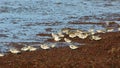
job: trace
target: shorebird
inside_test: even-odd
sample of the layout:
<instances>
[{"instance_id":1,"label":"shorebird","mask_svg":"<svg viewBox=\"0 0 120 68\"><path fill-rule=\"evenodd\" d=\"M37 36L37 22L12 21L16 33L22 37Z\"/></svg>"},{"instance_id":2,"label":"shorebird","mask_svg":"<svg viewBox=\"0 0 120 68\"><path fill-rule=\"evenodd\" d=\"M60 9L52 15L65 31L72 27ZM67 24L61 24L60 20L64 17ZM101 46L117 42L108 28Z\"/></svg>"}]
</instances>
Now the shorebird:
<instances>
[{"instance_id":1,"label":"shorebird","mask_svg":"<svg viewBox=\"0 0 120 68\"><path fill-rule=\"evenodd\" d=\"M6 54L1 53L0 52L0 57L2 57Z\"/></svg>"},{"instance_id":2,"label":"shorebird","mask_svg":"<svg viewBox=\"0 0 120 68\"><path fill-rule=\"evenodd\" d=\"M75 32L73 33L72 31L70 34L69 32L69 37L72 38L76 37L77 36Z\"/></svg>"},{"instance_id":3,"label":"shorebird","mask_svg":"<svg viewBox=\"0 0 120 68\"><path fill-rule=\"evenodd\" d=\"M104 30L96 30L97 33L106 33L106 31Z\"/></svg>"},{"instance_id":4,"label":"shorebird","mask_svg":"<svg viewBox=\"0 0 120 68\"><path fill-rule=\"evenodd\" d=\"M91 35L94 35L95 33L95 25L93 24L88 31Z\"/></svg>"},{"instance_id":5,"label":"shorebird","mask_svg":"<svg viewBox=\"0 0 120 68\"><path fill-rule=\"evenodd\" d=\"M59 37L55 37L54 40L56 41L60 41L62 39Z\"/></svg>"},{"instance_id":6,"label":"shorebird","mask_svg":"<svg viewBox=\"0 0 120 68\"><path fill-rule=\"evenodd\" d=\"M53 38L56 37L58 37L58 35L53 33L51 34Z\"/></svg>"},{"instance_id":7,"label":"shorebird","mask_svg":"<svg viewBox=\"0 0 120 68\"><path fill-rule=\"evenodd\" d=\"M23 47L22 46L21 51L29 51L29 47L27 46Z\"/></svg>"},{"instance_id":8,"label":"shorebird","mask_svg":"<svg viewBox=\"0 0 120 68\"><path fill-rule=\"evenodd\" d=\"M60 37L64 37L64 34L62 32L58 32L58 36Z\"/></svg>"},{"instance_id":9,"label":"shorebird","mask_svg":"<svg viewBox=\"0 0 120 68\"><path fill-rule=\"evenodd\" d=\"M65 28L60 31L63 33L68 34L70 30L71 29Z\"/></svg>"},{"instance_id":10,"label":"shorebird","mask_svg":"<svg viewBox=\"0 0 120 68\"><path fill-rule=\"evenodd\" d=\"M80 30L76 30L76 33L83 33L85 31Z\"/></svg>"},{"instance_id":11,"label":"shorebird","mask_svg":"<svg viewBox=\"0 0 120 68\"><path fill-rule=\"evenodd\" d=\"M31 51L36 51L38 49L32 46L28 46L30 52Z\"/></svg>"},{"instance_id":12,"label":"shorebird","mask_svg":"<svg viewBox=\"0 0 120 68\"><path fill-rule=\"evenodd\" d=\"M52 33L52 36L55 41L60 41L62 39L56 34Z\"/></svg>"},{"instance_id":13,"label":"shorebird","mask_svg":"<svg viewBox=\"0 0 120 68\"><path fill-rule=\"evenodd\" d=\"M95 36L93 35L91 40L101 40L102 38L98 36Z\"/></svg>"},{"instance_id":14,"label":"shorebird","mask_svg":"<svg viewBox=\"0 0 120 68\"><path fill-rule=\"evenodd\" d=\"M111 32L115 30L112 28L106 28L107 32Z\"/></svg>"},{"instance_id":15,"label":"shorebird","mask_svg":"<svg viewBox=\"0 0 120 68\"><path fill-rule=\"evenodd\" d=\"M14 54L16 54L20 53L20 51L14 48L11 48L9 51Z\"/></svg>"},{"instance_id":16,"label":"shorebird","mask_svg":"<svg viewBox=\"0 0 120 68\"><path fill-rule=\"evenodd\" d=\"M92 28L88 30L89 33L93 35L95 34L94 28L93 30Z\"/></svg>"},{"instance_id":17,"label":"shorebird","mask_svg":"<svg viewBox=\"0 0 120 68\"><path fill-rule=\"evenodd\" d=\"M26 46L20 49L23 51L33 51L37 50L37 48L30 46Z\"/></svg>"},{"instance_id":18,"label":"shorebird","mask_svg":"<svg viewBox=\"0 0 120 68\"><path fill-rule=\"evenodd\" d=\"M77 49L79 47L74 45L70 45L68 46L72 49Z\"/></svg>"},{"instance_id":19,"label":"shorebird","mask_svg":"<svg viewBox=\"0 0 120 68\"><path fill-rule=\"evenodd\" d=\"M118 31L120 31L120 27L118 27Z\"/></svg>"},{"instance_id":20,"label":"shorebird","mask_svg":"<svg viewBox=\"0 0 120 68\"><path fill-rule=\"evenodd\" d=\"M72 42L71 41L70 39L64 38L64 41L68 43Z\"/></svg>"},{"instance_id":21,"label":"shorebird","mask_svg":"<svg viewBox=\"0 0 120 68\"><path fill-rule=\"evenodd\" d=\"M82 39L84 39L88 37L88 34L86 33L80 33L82 34L78 34L77 36Z\"/></svg>"},{"instance_id":22,"label":"shorebird","mask_svg":"<svg viewBox=\"0 0 120 68\"><path fill-rule=\"evenodd\" d=\"M107 27L108 26L110 25L110 22L107 22L105 23Z\"/></svg>"},{"instance_id":23,"label":"shorebird","mask_svg":"<svg viewBox=\"0 0 120 68\"><path fill-rule=\"evenodd\" d=\"M39 46L43 49L50 49L50 47L48 45L44 44L43 44Z\"/></svg>"},{"instance_id":24,"label":"shorebird","mask_svg":"<svg viewBox=\"0 0 120 68\"><path fill-rule=\"evenodd\" d=\"M53 44L49 47L53 48L57 45Z\"/></svg>"}]
</instances>

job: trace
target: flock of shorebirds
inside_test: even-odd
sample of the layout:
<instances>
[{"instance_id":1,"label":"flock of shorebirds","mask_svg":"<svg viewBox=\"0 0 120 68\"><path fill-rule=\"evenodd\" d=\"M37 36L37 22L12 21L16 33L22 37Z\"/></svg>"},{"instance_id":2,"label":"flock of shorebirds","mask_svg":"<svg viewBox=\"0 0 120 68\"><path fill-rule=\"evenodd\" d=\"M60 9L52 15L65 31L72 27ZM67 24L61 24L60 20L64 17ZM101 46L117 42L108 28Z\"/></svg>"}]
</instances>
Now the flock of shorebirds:
<instances>
[{"instance_id":1,"label":"flock of shorebirds","mask_svg":"<svg viewBox=\"0 0 120 68\"><path fill-rule=\"evenodd\" d=\"M55 40L53 41L59 42L60 40L64 40L65 42L71 44L68 46L72 49L76 49L80 47L79 46L72 44L72 40L70 40L70 39L65 37L65 35L67 35L71 38L73 38L77 37L81 39L84 39L89 38L91 40L96 40L97 41L103 39L98 35L95 34L98 33L103 33L110 32L114 31L114 29L110 29L96 30L93 28L92 28L87 31L75 29L71 29L65 28L63 29L59 32L55 34L56 33L53 33L51 34L53 39ZM36 48L32 46L27 46L23 47L19 50L15 48L10 48L9 51L10 53L17 54L21 53L23 51L35 51L39 48ZM57 45L53 44L49 46L46 44L41 44L40 47L42 49L46 49L44 50L49 49L56 47L56 46ZM5 54L4 53L0 53L0 57L4 56ZM120 31L120 27L119 26L118 31Z\"/></svg>"},{"instance_id":2,"label":"flock of shorebirds","mask_svg":"<svg viewBox=\"0 0 120 68\"><path fill-rule=\"evenodd\" d=\"M35 51L39 48L37 48L33 46L29 46L25 44L22 45L26 45L20 49L14 48L9 48L9 50L8 51L13 54L20 54L21 52L30 51ZM52 48L53 48L57 45L53 44L49 46L46 44L41 44L40 47L41 49L45 49L46 50ZM1 57L5 55L4 53L0 53L0 57Z\"/></svg>"}]
</instances>

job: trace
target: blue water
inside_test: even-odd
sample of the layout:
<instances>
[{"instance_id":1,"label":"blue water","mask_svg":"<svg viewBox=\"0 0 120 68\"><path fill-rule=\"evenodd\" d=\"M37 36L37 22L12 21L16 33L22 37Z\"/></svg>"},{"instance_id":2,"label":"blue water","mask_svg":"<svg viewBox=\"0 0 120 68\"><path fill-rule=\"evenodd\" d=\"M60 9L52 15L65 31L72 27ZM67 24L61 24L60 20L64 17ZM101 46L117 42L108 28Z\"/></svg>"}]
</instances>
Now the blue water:
<instances>
[{"instance_id":1,"label":"blue water","mask_svg":"<svg viewBox=\"0 0 120 68\"><path fill-rule=\"evenodd\" d=\"M40 37L36 36L36 34L41 33L52 33L50 32L46 32L45 29L48 28L53 28L53 32L59 31L61 29L65 27L70 27L87 30L88 29L93 25L76 25L68 24L69 20L70 21L78 20L80 17L89 16L98 16L102 14L107 14L118 13L119 15L120 11L120 2L119 0L113 1L108 0L110 1L99 0L101 1L93 0L0 0L0 34L6 35L1 37L0 38L0 42L42 42L40 41L47 38L43 37ZM57 25L49 26L44 24L45 22L52 23L57 21L57 22L61 22ZM93 18L89 20L82 20L85 21L97 22L101 21ZM98 27L97 25L96 29L102 29L102 27L100 26ZM100 16L103 18L106 16ZM30 26L27 26L28 25Z\"/></svg>"}]
</instances>

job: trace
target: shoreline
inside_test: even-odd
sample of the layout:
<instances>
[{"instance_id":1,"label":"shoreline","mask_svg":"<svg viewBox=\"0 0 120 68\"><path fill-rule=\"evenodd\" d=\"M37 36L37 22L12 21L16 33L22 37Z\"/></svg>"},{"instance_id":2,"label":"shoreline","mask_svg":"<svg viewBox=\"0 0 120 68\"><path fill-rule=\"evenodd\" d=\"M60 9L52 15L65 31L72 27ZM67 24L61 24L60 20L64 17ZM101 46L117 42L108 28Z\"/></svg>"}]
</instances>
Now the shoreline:
<instances>
[{"instance_id":1,"label":"shoreline","mask_svg":"<svg viewBox=\"0 0 120 68\"><path fill-rule=\"evenodd\" d=\"M0 68L120 68L120 3L119 5L120 0L103 0L99 1L91 0L56 0L58 1L52 0L1 0L0 3L0 57ZM45 49L45 48L51 48L46 50ZM15 53L19 53L20 54L15 54ZM27 47L27 52L26 50Z\"/></svg>"},{"instance_id":2,"label":"shoreline","mask_svg":"<svg viewBox=\"0 0 120 68\"><path fill-rule=\"evenodd\" d=\"M0 63L0 67L3 68L9 68L7 67L14 68L31 68L35 67L36 68L40 67L44 68L61 67L59 68L63 67L68 68L73 67L77 68L81 67L84 68L88 67L102 68L100 67L109 68L119 68L120 66L120 42L119 44L120 38L120 32L110 32L108 33L100 34L103 39L99 41L91 41L87 39L83 40L83 41L76 39L73 40L76 42L82 43L81 42L85 43L85 45L80 45L78 49L74 50L71 50L68 46L56 48L51 49L47 50L40 50L42 49L32 52L23 52L20 54L13 54L9 53L3 57L0 57L0 61L3 61L1 62Z\"/></svg>"}]
</instances>

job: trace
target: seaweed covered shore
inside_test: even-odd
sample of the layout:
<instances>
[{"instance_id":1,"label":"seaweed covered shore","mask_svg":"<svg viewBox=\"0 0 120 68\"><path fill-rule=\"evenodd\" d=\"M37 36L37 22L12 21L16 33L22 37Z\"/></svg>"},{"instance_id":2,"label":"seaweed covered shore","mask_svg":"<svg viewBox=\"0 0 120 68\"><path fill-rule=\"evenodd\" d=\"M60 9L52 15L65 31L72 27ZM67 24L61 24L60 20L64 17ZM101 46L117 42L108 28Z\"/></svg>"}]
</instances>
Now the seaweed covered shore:
<instances>
[{"instance_id":1,"label":"seaweed covered shore","mask_svg":"<svg viewBox=\"0 0 120 68\"><path fill-rule=\"evenodd\" d=\"M9 53L3 57L0 57L0 68L32 68L118 68L120 67L119 63L120 64L120 32L110 32L108 33L100 34L102 38L101 40L97 41L93 41L86 39L82 41L76 38L75 40L74 38L74 42L83 43L85 43L85 45L80 45L78 49L74 50L71 49L67 46L56 48L51 49L47 50L39 50L32 52L23 52L20 54L13 54Z\"/></svg>"}]
</instances>

